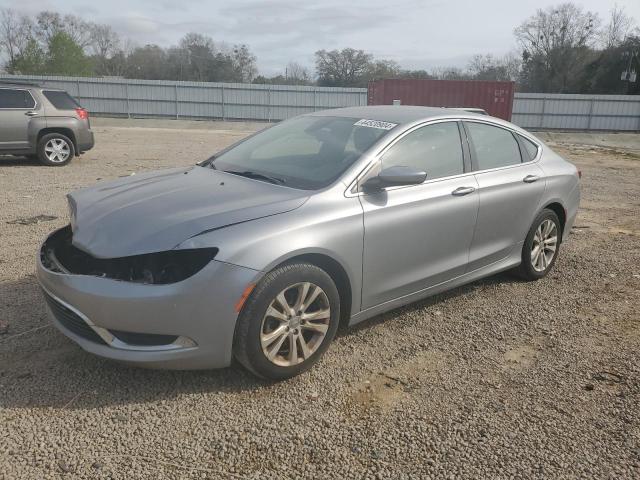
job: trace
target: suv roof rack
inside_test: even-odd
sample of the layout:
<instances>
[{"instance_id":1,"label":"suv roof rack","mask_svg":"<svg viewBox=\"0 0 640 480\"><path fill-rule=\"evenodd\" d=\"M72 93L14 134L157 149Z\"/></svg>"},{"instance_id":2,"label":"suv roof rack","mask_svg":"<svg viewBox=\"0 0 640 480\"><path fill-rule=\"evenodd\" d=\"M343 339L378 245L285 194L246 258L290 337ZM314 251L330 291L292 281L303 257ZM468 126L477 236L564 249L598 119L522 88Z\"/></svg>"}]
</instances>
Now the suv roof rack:
<instances>
[{"instance_id":1,"label":"suv roof rack","mask_svg":"<svg viewBox=\"0 0 640 480\"><path fill-rule=\"evenodd\" d=\"M6 85L27 86L39 87L41 86L37 83L31 81L21 80L13 80L0 78L0 84L2 85Z\"/></svg>"}]
</instances>

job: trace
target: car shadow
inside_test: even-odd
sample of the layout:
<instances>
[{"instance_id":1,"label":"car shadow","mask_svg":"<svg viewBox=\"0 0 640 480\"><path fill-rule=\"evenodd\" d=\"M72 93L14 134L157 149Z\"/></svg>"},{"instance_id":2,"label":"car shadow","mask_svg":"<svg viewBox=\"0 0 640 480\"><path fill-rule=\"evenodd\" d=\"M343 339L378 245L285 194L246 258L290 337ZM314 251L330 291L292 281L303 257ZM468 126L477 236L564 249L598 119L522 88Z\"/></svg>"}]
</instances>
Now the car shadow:
<instances>
[{"instance_id":1,"label":"car shadow","mask_svg":"<svg viewBox=\"0 0 640 480\"><path fill-rule=\"evenodd\" d=\"M19 280L0 283L0 318L9 324L8 332L0 335L0 408L44 408L89 410L121 405L162 401L190 394L244 392L254 395L275 387L273 382L258 379L236 363L225 369L196 371L152 370L129 366L95 356L86 352L54 328L49 319L44 300L34 274ZM434 306L446 299L466 295L479 286L519 281L506 274L499 274L374 317L349 329L340 329L339 336L347 336L395 318L401 314ZM300 381L294 378L290 382Z\"/></svg>"},{"instance_id":2,"label":"car shadow","mask_svg":"<svg viewBox=\"0 0 640 480\"><path fill-rule=\"evenodd\" d=\"M0 167L13 166L45 166L39 162L37 158L32 157L20 156L6 156L0 155Z\"/></svg>"},{"instance_id":3,"label":"car shadow","mask_svg":"<svg viewBox=\"0 0 640 480\"><path fill-rule=\"evenodd\" d=\"M347 337L360 331L391 320L401 315L436 306L446 300L464 296L471 293L478 288L501 284L510 284L524 282L509 272L502 272L492 276L484 278L426 298L372 317L357 324L351 327L344 326L339 330L338 335Z\"/></svg>"}]
</instances>

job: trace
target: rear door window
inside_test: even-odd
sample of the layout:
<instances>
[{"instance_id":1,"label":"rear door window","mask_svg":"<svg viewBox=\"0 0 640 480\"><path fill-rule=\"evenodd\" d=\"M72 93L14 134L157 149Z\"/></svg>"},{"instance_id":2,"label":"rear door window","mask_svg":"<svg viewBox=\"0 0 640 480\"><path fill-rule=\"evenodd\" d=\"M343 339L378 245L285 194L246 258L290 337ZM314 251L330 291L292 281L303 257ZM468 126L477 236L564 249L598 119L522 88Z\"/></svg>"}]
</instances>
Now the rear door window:
<instances>
[{"instance_id":1,"label":"rear door window","mask_svg":"<svg viewBox=\"0 0 640 480\"><path fill-rule=\"evenodd\" d=\"M514 136L510 131L503 128L482 123L470 122L466 122L466 126L469 131L475 153L477 165L477 170L484 170L520 164L522 160L519 145Z\"/></svg>"},{"instance_id":2,"label":"rear door window","mask_svg":"<svg viewBox=\"0 0 640 480\"><path fill-rule=\"evenodd\" d=\"M19 89L6 89L0 88L0 109L31 109L35 107L35 101L31 95L27 90Z\"/></svg>"},{"instance_id":3,"label":"rear door window","mask_svg":"<svg viewBox=\"0 0 640 480\"><path fill-rule=\"evenodd\" d=\"M61 110L73 110L77 108L82 108L77 101L66 92L62 91L52 91L44 90L43 93L47 99L56 109Z\"/></svg>"}]
</instances>

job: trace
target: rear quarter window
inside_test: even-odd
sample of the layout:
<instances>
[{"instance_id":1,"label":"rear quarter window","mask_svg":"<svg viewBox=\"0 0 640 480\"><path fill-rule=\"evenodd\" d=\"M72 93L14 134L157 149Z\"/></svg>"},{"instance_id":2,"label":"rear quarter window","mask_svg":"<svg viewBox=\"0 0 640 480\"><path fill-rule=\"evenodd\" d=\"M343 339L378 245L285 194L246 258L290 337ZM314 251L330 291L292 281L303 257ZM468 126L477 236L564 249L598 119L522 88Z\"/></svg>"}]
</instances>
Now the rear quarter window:
<instances>
[{"instance_id":1,"label":"rear quarter window","mask_svg":"<svg viewBox=\"0 0 640 480\"><path fill-rule=\"evenodd\" d=\"M62 91L52 91L44 90L42 93L47 99L56 109L63 110L73 110L77 108L82 108L78 102L66 92Z\"/></svg>"},{"instance_id":2,"label":"rear quarter window","mask_svg":"<svg viewBox=\"0 0 640 480\"><path fill-rule=\"evenodd\" d=\"M19 89L6 89L0 88L0 109L30 109L35 107L35 101L31 95L27 90Z\"/></svg>"},{"instance_id":3,"label":"rear quarter window","mask_svg":"<svg viewBox=\"0 0 640 480\"><path fill-rule=\"evenodd\" d=\"M526 138L520 135L518 135L525 149L525 153L523 151L524 161L530 161L535 159L538 153L539 147L535 144Z\"/></svg>"}]
</instances>

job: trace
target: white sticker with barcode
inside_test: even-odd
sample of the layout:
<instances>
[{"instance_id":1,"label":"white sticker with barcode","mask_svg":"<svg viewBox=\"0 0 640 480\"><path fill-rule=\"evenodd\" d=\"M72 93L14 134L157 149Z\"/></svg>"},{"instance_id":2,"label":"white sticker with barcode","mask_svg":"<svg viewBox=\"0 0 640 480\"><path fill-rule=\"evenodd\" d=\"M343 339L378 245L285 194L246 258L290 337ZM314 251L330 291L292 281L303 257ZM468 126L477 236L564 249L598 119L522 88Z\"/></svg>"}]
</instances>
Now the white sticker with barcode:
<instances>
[{"instance_id":1,"label":"white sticker with barcode","mask_svg":"<svg viewBox=\"0 0 640 480\"><path fill-rule=\"evenodd\" d=\"M354 124L354 126L359 126L386 130L390 130L398 125L396 124L382 121L362 119Z\"/></svg>"}]
</instances>

